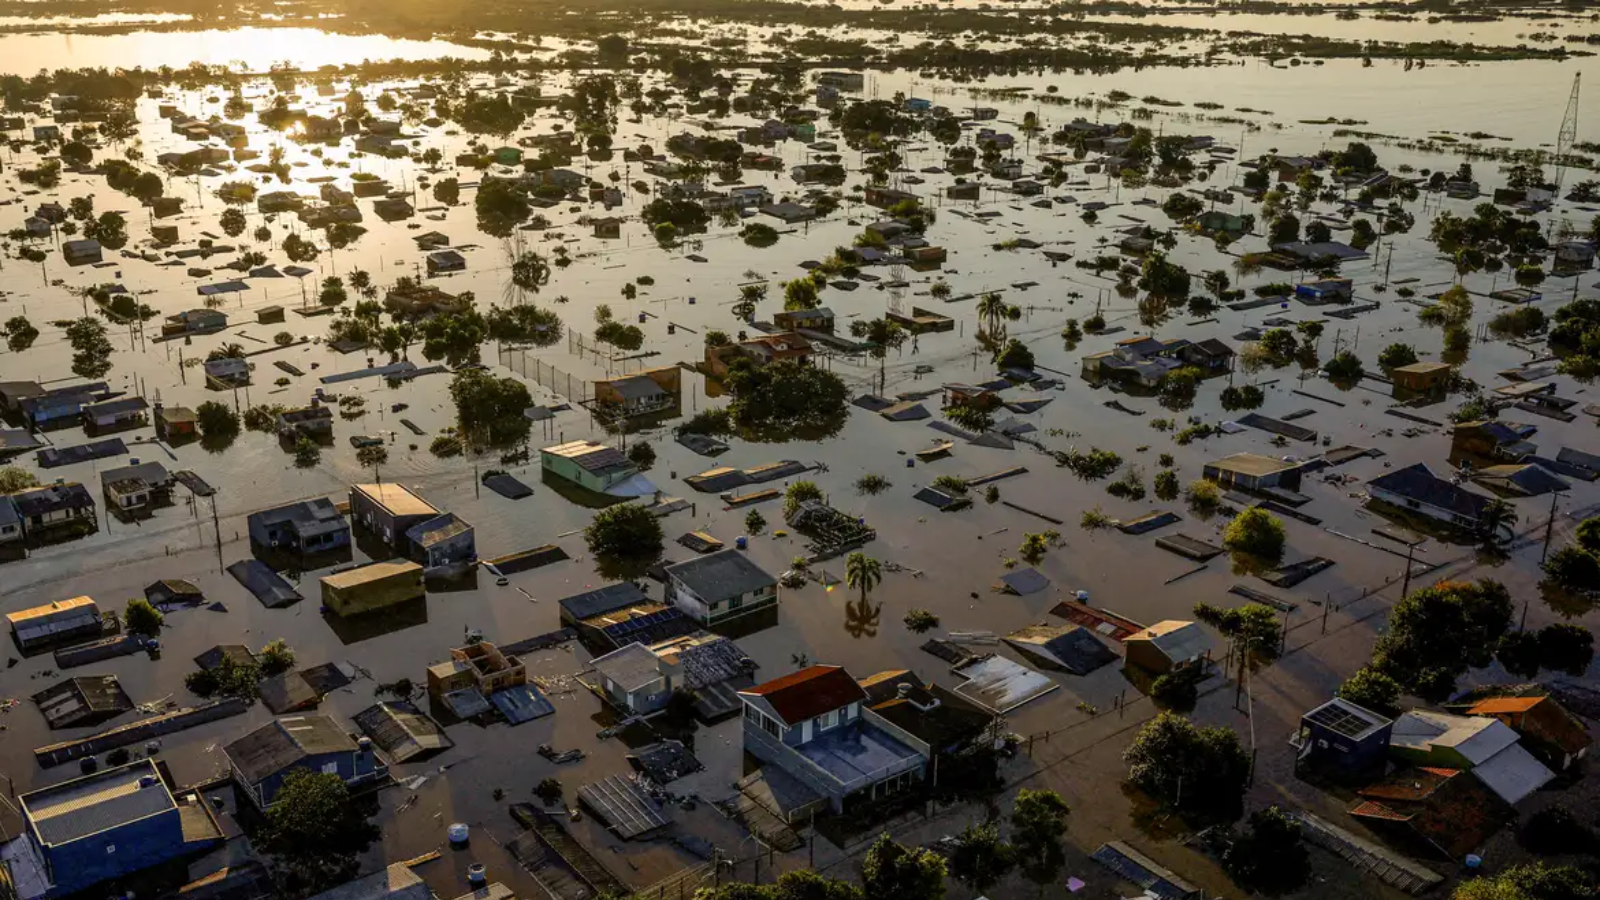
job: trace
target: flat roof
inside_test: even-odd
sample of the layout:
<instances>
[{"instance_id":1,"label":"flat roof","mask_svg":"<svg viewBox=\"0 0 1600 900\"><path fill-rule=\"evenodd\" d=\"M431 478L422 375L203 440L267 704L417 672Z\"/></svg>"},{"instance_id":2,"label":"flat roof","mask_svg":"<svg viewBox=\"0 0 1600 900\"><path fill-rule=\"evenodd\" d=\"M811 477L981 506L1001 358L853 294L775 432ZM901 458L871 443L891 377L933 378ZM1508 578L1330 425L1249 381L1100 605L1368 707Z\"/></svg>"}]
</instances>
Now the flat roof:
<instances>
[{"instance_id":1,"label":"flat roof","mask_svg":"<svg viewBox=\"0 0 1600 900\"><path fill-rule=\"evenodd\" d=\"M590 472L631 465L623 454L616 449L587 440L580 440L541 449L542 453L569 459L577 463L583 469Z\"/></svg>"},{"instance_id":2,"label":"flat roof","mask_svg":"<svg viewBox=\"0 0 1600 900\"><path fill-rule=\"evenodd\" d=\"M177 808L176 803L152 761L142 760L130 764L23 795L20 804L42 843L48 846L63 844ZM146 778L154 779L153 783L140 784Z\"/></svg>"},{"instance_id":3,"label":"flat roof","mask_svg":"<svg viewBox=\"0 0 1600 900\"><path fill-rule=\"evenodd\" d=\"M402 485L391 483L382 484L361 484L353 486L352 490L358 491L396 516L435 515L440 511Z\"/></svg>"},{"instance_id":4,"label":"flat roof","mask_svg":"<svg viewBox=\"0 0 1600 900\"><path fill-rule=\"evenodd\" d=\"M335 589L345 589L395 576L405 572L420 575L422 567L416 563L408 561L392 561L375 563L320 578L322 584Z\"/></svg>"},{"instance_id":5,"label":"flat roof","mask_svg":"<svg viewBox=\"0 0 1600 900\"><path fill-rule=\"evenodd\" d=\"M97 604L89 596L80 596L67 600L58 601L5 615L7 621L14 625L35 619L55 616L80 610L99 616Z\"/></svg>"},{"instance_id":6,"label":"flat roof","mask_svg":"<svg viewBox=\"0 0 1600 900\"><path fill-rule=\"evenodd\" d=\"M1299 464L1259 454L1245 452L1230 455L1207 465L1222 470L1246 475L1261 476L1296 468Z\"/></svg>"}]
</instances>

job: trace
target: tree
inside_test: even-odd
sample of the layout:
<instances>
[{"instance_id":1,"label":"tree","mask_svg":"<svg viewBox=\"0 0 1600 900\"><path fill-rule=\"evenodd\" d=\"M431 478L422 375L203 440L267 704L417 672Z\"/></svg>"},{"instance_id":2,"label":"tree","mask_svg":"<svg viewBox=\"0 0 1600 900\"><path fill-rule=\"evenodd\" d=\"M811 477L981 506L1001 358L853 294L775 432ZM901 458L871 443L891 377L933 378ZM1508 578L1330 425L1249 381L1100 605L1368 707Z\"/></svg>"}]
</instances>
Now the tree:
<instances>
[{"instance_id":1,"label":"tree","mask_svg":"<svg viewBox=\"0 0 1600 900\"><path fill-rule=\"evenodd\" d=\"M862 867L862 887L864 895L880 900L942 900L944 893L945 860L938 855L924 848L908 848L898 843L886 833L880 836L865 856Z\"/></svg>"},{"instance_id":2,"label":"tree","mask_svg":"<svg viewBox=\"0 0 1600 900\"><path fill-rule=\"evenodd\" d=\"M785 493L785 499L784 514L786 519L791 518L799 509L802 504L808 501L819 500L823 499L823 494L819 486L808 480L799 480L790 484Z\"/></svg>"},{"instance_id":3,"label":"tree","mask_svg":"<svg viewBox=\"0 0 1600 900\"><path fill-rule=\"evenodd\" d=\"M830 370L785 359L757 367L746 360L734 360L724 384L735 398L728 408L732 421L749 434L775 434L790 440L797 431L833 433L843 424L849 390L841 378Z\"/></svg>"},{"instance_id":4,"label":"tree","mask_svg":"<svg viewBox=\"0 0 1600 900\"><path fill-rule=\"evenodd\" d=\"M1553 585L1566 590L1584 594L1600 592L1600 557L1575 545L1569 545L1553 553L1540 567Z\"/></svg>"},{"instance_id":5,"label":"tree","mask_svg":"<svg viewBox=\"0 0 1600 900\"><path fill-rule=\"evenodd\" d=\"M993 825L968 825L957 837L948 857L949 874L967 886L976 894L985 894L1005 877L1016 864L1016 852L1012 845L1001 839L998 828Z\"/></svg>"},{"instance_id":6,"label":"tree","mask_svg":"<svg viewBox=\"0 0 1600 900\"><path fill-rule=\"evenodd\" d=\"M532 251L526 251L519 255L512 267L512 282L518 288L537 294L541 288L548 284L551 272L548 262L542 255Z\"/></svg>"},{"instance_id":7,"label":"tree","mask_svg":"<svg viewBox=\"0 0 1600 900\"><path fill-rule=\"evenodd\" d=\"M370 468L374 470L375 479L379 468L388 462L388 449L381 445L369 445L357 448L357 463L363 468Z\"/></svg>"},{"instance_id":8,"label":"tree","mask_svg":"<svg viewBox=\"0 0 1600 900\"><path fill-rule=\"evenodd\" d=\"M751 509L747 514L744 521L745 530L752 535L759 535L766 529L767 521L758 509Z\"/></svg>"},{"instance_id":9,"label":"tree","mask_svg":"<svg viewBox=\"0 0 1600 900\"><path fill-rule=\"evenodd\" d=\"M1330 241L1332 237L1331 228L1326 222L1319 219L1310 222L1304 229L1306 242L1321 243Z\"/></svg>"},{"instance_id":10,"label":"tree","mask_svg":"<svg viewBox=\"0 0 1600 900\"><path fill-rule=\"evenodd\" d=\"M846 568L846 582L848 587L859 589L862 603L866 603L870 591L881 583L882 579L881 565L879 561L860 552L853 552L847 557Z\"/></svg>"},{"instance_id":11,"label":"tree","mask_svg":"<svg viewBox=\"0 0 1600 900\"><path fill-rule=\"evenodd\" d=\"M107 249L119 249L126 245L128 238L125 219L121 214L114 212L103 213L96 219L86 223L84 230L85 238L97 241Z\"/></svg>"},{"instance_id":12,"label":"tree","mask_svg":"<svg viewBox=\"0 0 1600 900\"><path fill-rule=\"evenodd\" d=\"M1397 602L1390 612L1387 632L1380 637L1374 649L1372 667L1394 679L1406 692L1432 700L1447 696L1453 691L1456 679L1469 668L1487 666L1511 622L1513 606L1505 585L1487 579L1472 583L1442 581L1413 593Z\"/></svg>"},{"instance_id":13,"label":"tree","mask_svg":"<svg viewBox=\"0 0 1600 900\"><path fill-rule=\"evenodd\" d=\"M1504 500L1496 498L1487 502L1480 513L1477 528L1480 539L1489 544L1498 544L1501 540L1501 531L1509 532L1518 520L1518 516L1513 506Z\"/></svg>"},{"instance_id":14,"label":"tree","mask_svg":"<svg viewBox=\"0 0 1600 900\"><path fill-rule=\"evenodd\" d=\"M320 461L321 448L313 439L303 434L295 442L293 446L293 456L295 467L304 469L311 468L317 465Z\"/></svg>"},{"instance_id":15,"label":"tree","mask_svg":"<svg viewBox=\"0 0 1600 900\"><path fill-rule=\"evenodd\" d=\"M435 183L432 189L432 194L435 200L447 206L454 206L459 202L460 192L459 181L455 178L446 178Z\"/></svg>"},{"instance_id":16,"label":"tree","mask_svg":"<svg viewBox=\"0 0 1600 900\"><path fill-rule=\"evenodd\" d=\"M637 467L641 469L649 469L654 463L657 455L653 446L647 442L641 441L629 448L628 455L629 460Z\"/></svg>"},{"instance_id":17,"label":"tree","mask_svg":"<svg viewBox=\"0 0 1600 900\"><path fill-rule=\"evenodd\" d=\"M261 674L266 677L272 677L289 671L294 668L296 656L294 652L282 637L269 642L260 649L256 655Z\"/></svg>"},{"instance_id":18,"label":"tree","mask_svg":"<svg viewBox=\"0 0 1600 900\"><path fill-rule=\"evenodd\" d=\"M1302 841L1301 828L1298 820L1277 806L1273 806L1250 815L1248 831L1234 842L1223 857L1223 866L1239 885L1255 892L1271 895L1286 893L1298 888L1308 880L1310 872L1310 860Z\"/></svg>"},{"instance_id":19,"label":"tree","mask_svg":"<svg viewBox=\"0 0 1600 900\"><path fill-rule=\"evenodd\" d=\"M1462 882L1451 895L1451 900L1592 900L1595 892L1586 873L1582 870L1571 866L1553 867L1540 862L1510 867L1495 875L1475 877Z\"/></svg>"},{"instance_id":20,"label":"tree","mask_svg":"<svg viewBox=\"0 0 1600 900\"><path fill-rule=\"evenodd\" d=\"M654 558L660 554L663 544L663 532L659 519L645 507L629 503L608 507L599 511L584 532L587 547L593 555L622 559Z\"/></svg>"},{"instance_id":21,"label":"tree","mask_svg":"<svg viewBox=\"0 0 1600 900\"><path fill-rule=\"evenodd\" d=\"M1538 631L1537 642L1540 663L1543 668L1560 671L1575 677L1582 676L1588 668L1594 656L1594 637L1587 628L1569 623L1554 623Z\"/></svg>"},{"instance_id":22,"label":"tree","mask_svg":"<svg viewBox=\"0 0 1600 900\"><path fill-rule=\"evenodd\" d=\"M1378 358L1379 365L1383 368L1389 370L1413 364L1419 360L1414 348L1407 344L1398 342L1390 345L1381 352Z\"/></svg>"},{"instance_id":23,"label":"tree","mask_svg":"<svg viewBox=\"0 0 1600 900\"><path fill-rule=\"evenodd\" d=\"M1148 794L1180 809L1204 814L1232 817L1241 802L1250 767L1250 758L1233 730L1220 727L1199 728L1187 719L1165 711L1144 726L1124 754L1130 782Z\"/></svg>"},{"instance_id":24,"label":"tree","mask_svg":"<svg viewBox=\"0 0 1600 900\"><path fill-rule=\"evenodd\" d=\"M224 658L221 663L209 670L199 670L188 673L185 677L185 687L201 698L226 697L253 702L259 694L260 671L254 663L239 663L230 658Z\"/></svg>"},{"instance_id":25,"label":"tree","mask_svg":"<svg viewBox=\"0 0 1600 900\"><path fill-rule=\"evenodd\" d=\"M903 622L907 629L919 635L938 627L941 619L935 614L925 609L913 608L907 612L903 618Z\"/></svg>"},{"instance_id":26,"label":"tree","mask_svg":"<svg viewBox=\"0 0 1600 900\"><path fill-rule=\"evenodd\" d=\"M1269 244L1276 245L1295 242L1299 239L1300 221L1293 213L1283 213L1271 221L1268 240Z\"/></svg>"},{"instance_id":27,"label":"tree","mask_svg":"<svg viewBox=\"0 0 1600 900\"><path fill-rule=\"evenodd\" d=\"M129 600L125 608L123 619L125 628L130 634L153 638L158 636L164 620L164 615L145 598L134 598Z\"/></svg>"},{"instance_id":28,"label":"tree","mask_svg":"<svg viewBox=\"0 0 1600 900\"><path fill-rule=\"evenodd\" d=\"M236 207L229 207L223 211L219 219L219 225L227 236L236 238L242 234L247 226L247 220L244 212Z\"/></svg>"},{"instance_id":29,"label":"tree","mask_svg":"<svg viewBox=\"0 0 1600 900\"><path fill-rule=\"evenodd\" d=\"M1576 529L1575 538L1577 545L1589 553L1600 553L1600 516L1585 519Z\"/></svg>"},{"instance_id":30,"label":"tree","mask_svg":"<svg viewBox=\"0 0 1600 900\"><path fill-rule=\"evenodd\" d=\"M71 322L64 331L74 352L70 370L84 379L98 379L108 373L112 367L110 357L113 351L104 326L98 319L83 317Z\"/></svg>"},{"instance_id":31,"label":"tree","mask_svg":"<svg viewBox=\"0 0 1600 900\"><path fill-rule=\"evenodd\" d=\"M24 316L19 315L11 318L6 321L0 331L6 338L8 348L15 353L19 353L31 347L39 335L38 329Z\"/></svg>"},{"instance_id":32,"label":"tree","mask_svg":"<svg viewBox=\"0 0 1600 900\"><path fill-rule=\"evenodd\" d=\"M154 173L148 172L141 174L132 182L131 194L147 206L164 195L164 184L160 176Z\"/></svg>"},{"instance_id":33,"label":"tree","mask_svg":"<svg viewBox=\"0 0 1600 900\"><path fill-rule=\"evenodd\" d=\"M995 361L996 366L1003 370L1014 370L1033 371L1035 364L1034 355L1028 347L1020 341L1013 338L996 354Z\"/></svg>"},{"instance_id":34,"label":"tree","mask_svg":"<svg viewBox=\"0 0 1600 900\"><path fill-rule=\"evenodd\" d=\"M196 409L196 421L202 435L208 438L229 438L237 435L240 429L240 418L232 408L218 401L209 400L200 404Z\"/></svg>"},{"instance_id":35,"label":"tree","mask_svg":"<svg viewBox=\"0 0 1600 900\"><path fill-rule=\"evenodd\" d=\"M1282 557L1286 538L1283 522L1258 506L1242 511L1230 524L1224 534L1224 545L1230 550L1251 555L1264 560L1276 560Z\"/></svg>"},{"instance_id":36,"label":"tree","mask_svg":"<svg viewBox=\"0 0 1600 900\"><path fill-rule=\"evenodd\" d=\"M347 786L337 774L317 772L297 767L292 769L275 795L273 805L266 811L266 824L257 837L256 846L270 858L289 894L300 895L317 892L349 880L358 869L358 856L369 848L380 832L352 800Z\"/></svg>"},{"instance_id":37,"label":"tree","mask_svg":"<svg viewBox=\"0 0 1600 900\"><path fill-rule=\"evenodd\" d=\"M481 370L464 370L456 373L450 387L450 395L456 406L458 423L462 434L475 446L503 447L512 445L526 439L532 425L522 412L533 405L531 395L524 383L511 378L500 378Z\"/></svg>"},{"instance_id":38,"label":"tree","mask_svg":"<svg viewBox=\"0 0 1600 900\"><path fill-rule=\"evenodd\" d=\"M1045 886L1055 879L1066 862L1063 844L1069 807L1055 791L1024 788L1018 792L1011 814L1012 840L1021 873L1036 884L1042 898Z\"/></svg>"},{"instance_id":39,"label":"tree","mask_svg":"<svg viewBox=\"0 0 1600 900\"><path fill-rule=\"evenodd\" d=\"M1365 666L1344 682L1337 691L1339 697L1364 708L1391 717L1397 716L1400 711L1398 703L1402 691L1401 687L1394 679L1370 666Z\"/></svg>"},{"instance_id":40,"label":"tree","mask_svg":"<svg viewBox=\"0 0 1600 900\"><path fill-rule=\"evenodd\" d=\"M295 234L291 234L283 239L282 248L290 261L298 263L313 261L319 254L319 249L311 242Z\"/></svg>"},{"instance_id":41,"label":"tree","mask_svg":"<svg viewBox=\"0 0 1600 900\"><path fill-rule=\"evenodd\" d=\"M17 466L5 466L0 468L0 495L12 494L38 486L38 478L32 473Z\"/></svg>"},{"instance_id":42,"label":"tree","mask_svg":"<svg viewBox=\"0 0 1600 900\"><path fill-rule=\"evenodd\" d=\"M1364 367L1359 357L1349 350L1342 350L1323 365L1323 370L1333 382L1349 385L1360 381L1364 374Z\"/></svg>"},{"instance_id":43,"label":"tree","mask_svg":"<svg viewBox=\"0 0 1600 900\"><path fill-rule=\"evenodd\" d=\"M1195 604L1193 611L1196 618L1212 626L1233 642L1242 667L1247 664L1254 666L1277 657L1281 640L1280 630L1276 612L1271 608L1261 604L1251 603L1237 608L1221 609L1203 602Z\"/></svg>"},{"instance_id":44,"label":"tree","mask_svg":"<svg viewBox=\"0 0 1600 900\"><path fill-rule=\"evenodd\" d=\"M530 215L530 206L524 194L512 183L496 179L486 179L481 184L475 196L475 209L480 230L494 237L508 238L513 232Z\"/></svg>"},{"instance_id":45,"label":"tree","mask_svg":"<svg viewBox=\"0 0 1600 900\"><path fill-rule=\"evenodd\" d=\"M818 288L814 280L810 278L798 278L783 284L785 302L784 307L785 311L799 311L817 308L820 304L818 293Z\"/></svg>"}]
</instances>

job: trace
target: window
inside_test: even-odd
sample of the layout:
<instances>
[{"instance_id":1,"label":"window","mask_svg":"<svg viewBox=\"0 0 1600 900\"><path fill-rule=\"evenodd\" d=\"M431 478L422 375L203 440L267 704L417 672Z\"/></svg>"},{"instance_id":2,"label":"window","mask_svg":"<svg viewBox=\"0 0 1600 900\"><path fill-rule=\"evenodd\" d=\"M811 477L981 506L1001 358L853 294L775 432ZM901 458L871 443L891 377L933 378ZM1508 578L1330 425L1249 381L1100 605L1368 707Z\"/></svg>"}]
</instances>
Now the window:
<instances>
[{"instance_id":1,"label":"window","mask_svg":"<svg viewBox=\"0 0 1600 900\"><path fill-rule=\"evenodd\" d=\"M816 727L819 732L828 730L838 726L841 722L843 717L840 710L832 710L816 718Z\"/></svg>"},{"instance_id":2,"label":"window","mask_svg":"<svg viewBox=\"0 0 1600 900\"><path fill-rule=\"evenodd\" d=\"M730 610L737 610L741 608L744 601L742 596L736 596L729 601Z\"/></svg>"},{"instance_id":3,"label":"window","mask_svg":"<svg viewBox=\"0 0 1600 900\"><path fill-rule=\"evenodd\" d=\"M339 768L337 762L330 762L324 764L321 769L322 774L326 774L339 775Z\"/></svg>"}]
</instances>

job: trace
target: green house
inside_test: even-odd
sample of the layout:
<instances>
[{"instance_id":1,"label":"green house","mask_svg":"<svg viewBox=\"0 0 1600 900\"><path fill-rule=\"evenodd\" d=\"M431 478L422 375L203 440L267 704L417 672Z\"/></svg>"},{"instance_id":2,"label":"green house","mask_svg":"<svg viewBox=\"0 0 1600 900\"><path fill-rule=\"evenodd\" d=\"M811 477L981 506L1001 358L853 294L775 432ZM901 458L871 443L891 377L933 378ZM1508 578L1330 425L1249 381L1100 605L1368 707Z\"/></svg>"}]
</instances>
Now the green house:
<instances>
[{"instance_id":1,"label":"green house","mask_svg":"<svg viewBox=\"0 0 1600 900\"><path fill-rule=\"evenodd\" d=\"M794 126L793 131L794 136L800 141L809 143L816 140L816 126L812 123L802 123Z\"/></svg>"},{"instance_id":2,"label":"green house","mask_svg":"<svg viewBox=\"0 0 1600 900\"><path fill-rule=\"evenodd\" d=\"M523 151L517 147L509 146L504 146L494 150L493 155L497 163L504 165L511 166L520 164L523 160Z\"/></svg>"},{"instance_id":3,"label":"green house","mask_svg":"<svg viewBox=\"0 0 1600 900\"><path fill-rule=\"evenodd\" d=\"M596 493L607 493L614 487L638 474L638 470L619 450L586 440L579 440L542 449L540 453L542 469Z\"/></svg>"}]
</instances>

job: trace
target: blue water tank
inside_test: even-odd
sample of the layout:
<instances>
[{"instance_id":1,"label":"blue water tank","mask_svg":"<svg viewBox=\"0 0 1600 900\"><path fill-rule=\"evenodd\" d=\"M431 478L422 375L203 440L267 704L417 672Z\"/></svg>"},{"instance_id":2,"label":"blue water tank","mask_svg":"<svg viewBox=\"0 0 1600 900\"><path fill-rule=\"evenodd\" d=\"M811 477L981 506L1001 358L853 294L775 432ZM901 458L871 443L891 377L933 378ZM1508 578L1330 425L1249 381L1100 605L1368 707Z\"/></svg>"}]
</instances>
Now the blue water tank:
<instances>
[{"instance_id":1,"label":"blue water tank","mask_svg":"<svg viewBox=\"0 0 1600 900\"><path fill-rule=\"evenodd\" d=\"M742 535L735 538L735 547L740 550L746 550L748 545L748 538Z\"/></svg>"}]
</instances>

